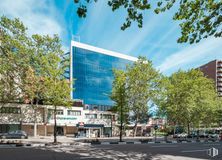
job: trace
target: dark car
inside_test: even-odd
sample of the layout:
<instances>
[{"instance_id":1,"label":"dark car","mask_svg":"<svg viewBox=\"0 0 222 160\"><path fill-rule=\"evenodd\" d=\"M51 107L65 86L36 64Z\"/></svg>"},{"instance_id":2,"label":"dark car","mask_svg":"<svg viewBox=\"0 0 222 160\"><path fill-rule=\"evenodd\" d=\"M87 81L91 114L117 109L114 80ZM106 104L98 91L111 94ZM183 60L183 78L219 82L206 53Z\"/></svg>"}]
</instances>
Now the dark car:
<instances>
[{"instance_id":1,"label":"dark car","mask_svg":"<svg viewBox=\"0 0 222 160\"><path fill-rule=\"evenodd\" d=\"M27 133L25 131L19 130L15 130L17 131L13 131L6 133L0 135L0 138L5 139L27 139L28 137Z\"/></svg>"},{"instance_id":2,"label":"dark car","mask_svg":"<svg viewBox=\"0 0 222 160\"><path fill-rule=\"evenodd\" d=\"M188 134L187 138L196 138L197 137L197 133L195 132L190 133L192 134Z\"/></svg>"}]
</instances>

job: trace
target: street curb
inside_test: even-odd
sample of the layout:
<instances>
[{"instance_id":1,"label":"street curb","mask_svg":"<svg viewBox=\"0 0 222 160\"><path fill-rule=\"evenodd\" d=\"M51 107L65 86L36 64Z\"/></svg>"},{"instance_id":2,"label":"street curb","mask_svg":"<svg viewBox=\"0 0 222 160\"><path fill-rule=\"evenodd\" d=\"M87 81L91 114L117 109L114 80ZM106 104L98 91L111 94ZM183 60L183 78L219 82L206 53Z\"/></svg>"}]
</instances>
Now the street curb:
<instances>
[{"instance_id":1,"label":"street curb","mask_svg":"<svg viewBox=\"0 0 222 160\"><path fill-rule=\"evenodd\" d=\"M55 146L62 146L60 147L65 146L74 146L72 145L79 146L91 146L91 143L84 143L79 142L75 143L63 143L55 145L54 145L50 143L0 143L0 148L2 144L2 146L6 146L21 147L40 147ZM101 142L97 142L100 144L101 144Z\"/></svg>"},{"instance_id":2,"label":"street curb","mask_svg":"<svg viewBox=\"0 0 222 160\"><path fill-rule=\"evenodd\" d=\"M156 141L158 142L150 141L136 141L120 142L114 141L116 142L98 142L100 141L85 143L81 142L63 143L56 145L59 146L73 146L71 145L78 146L83 146L100 145L110 145L115 144L119 145L134 144L166 144L186 143L218 143L222 141L216 140L195 140L179 141L171 140L173 141L167 140L169 141ZM6 146L21 147L42 147L53 146L57 146L50 143L25 143L17 142L17 143L12 141L8 141L4 143L0 143L0 147L2 145Z\"/></svg>"},{"instance_id":3,"label":"street curb","mask_svg":"<svg viewBox=\"0 0 222 160\"><path fill-rule=\"evenodd\" d=\"M101 142L102 145L109 145L111 143L107 142Z\"/></svg>"}]
</instances>

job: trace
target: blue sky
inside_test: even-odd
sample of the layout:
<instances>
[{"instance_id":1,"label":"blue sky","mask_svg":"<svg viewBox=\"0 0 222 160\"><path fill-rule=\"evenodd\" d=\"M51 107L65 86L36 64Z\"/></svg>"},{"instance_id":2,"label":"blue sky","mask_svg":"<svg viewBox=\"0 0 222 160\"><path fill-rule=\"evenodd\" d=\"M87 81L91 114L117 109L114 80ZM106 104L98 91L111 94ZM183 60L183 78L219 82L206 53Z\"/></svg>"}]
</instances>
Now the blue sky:
<instances>
[{"instance_id":1,"label":"blue sky","mask_svg":"<svg viewBox=\"0 0 222 160\"><path fill-rule=\"evenodd\" d=\"M144 56L153 61L154 66L167 75L169 75L179 69L184 69L184 70L196 67L215 59L222 59L222 39L209 38L197 44L192 45L186 44L177 44L176 40L180 35L179 22L173 21L172 17L177 7L176 6L171 10L159 15L153 14L152 10L145 12L144 25L142 29L138 28L134 23L131 28L121 32L120 27L125 18L126 14L123 10L119 10L113 13L106 3L106 0L100 0L98 3L88 6L88 16L84 19L80 19L76 14L76 7L72 0L20 0L1 0L0 7L0 15L5 15L12 18L16 17L20 18L29 29L29 34L58 34L62 40L63 47L65 51L69 51L70 42L72 35L76 35L80 37L81 42L133 56Z\"/></svg>"}]
</instances>

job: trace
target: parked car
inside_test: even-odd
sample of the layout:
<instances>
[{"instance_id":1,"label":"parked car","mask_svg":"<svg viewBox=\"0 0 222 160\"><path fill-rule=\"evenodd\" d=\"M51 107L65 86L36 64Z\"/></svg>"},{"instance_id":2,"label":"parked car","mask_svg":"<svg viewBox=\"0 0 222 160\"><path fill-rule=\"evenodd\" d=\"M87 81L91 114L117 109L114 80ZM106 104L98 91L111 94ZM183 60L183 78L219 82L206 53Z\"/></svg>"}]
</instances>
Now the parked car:
<instances>
[{"instance_id":1,"label":"parked car","mask_svg":"<svg viewBox=\"0 0 222 160\"><path fill-rule=\"evenodd\" d=\"M19 130L15 130L17 131L13 131L6 133L1 134L0 137L2 139L27 139L28 137L27 133L25 131Z\"/></svg>"},{"instance_id":2,"label":"parked car","mask_svg":"<svg viewBox=\"0 0 222 160\"><path fill-rule=\"evenodd\" d=\"M209 136L209 134L207 133L200 133L199 136L201 138L208 138Z\"/></svg>"},{"instance_id":3,"label":"parked car","mask_svg":"<svg viewBox=\"0 0 222 160\"><path fill-rule=\"evenodd\" d=\"M176 134L172 137L175 138L186 138L187 137L187 133L177 133L179 134Z\"/></svg>"},{"instance_id":4,"label":"parked car","mask_svg":"<svg viewBox=\"0 0 222 160\"><path fill-rule=\"evenodd\" d=\"M215 134L210 134L209 137L211 139L219 139L220 138L219 134L213 133Z\"/></svg>"}]
</instances>

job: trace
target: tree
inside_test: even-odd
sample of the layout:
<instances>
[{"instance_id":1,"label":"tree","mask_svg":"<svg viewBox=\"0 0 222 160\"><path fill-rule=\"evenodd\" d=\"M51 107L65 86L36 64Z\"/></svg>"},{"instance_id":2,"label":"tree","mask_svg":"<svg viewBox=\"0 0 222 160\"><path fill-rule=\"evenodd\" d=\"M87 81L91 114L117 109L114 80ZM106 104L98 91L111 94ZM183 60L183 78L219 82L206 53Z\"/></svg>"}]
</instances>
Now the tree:
<instances>
[{"instance_id":1,"label":"tree","mask_svg":"<svg viewBox=\"0 0 222 160\"><path fill-rule=\"evenodd\" d=\"M140 120L143 120L148 118L148 102L150 102L155 99L155 98L158 94L157 89L158 91L158 84L161 78L160 74L156 71L152 65L151 61L149 61L144 57L139 57L137 61L134 64L127 67L126 74L127 75L126 82L128 105L133 115L132 119L135 123L134 130L134 136L136 135L137 129L137 125Z\"/></svg>"},{"instance_id":2,"label":"tree","mask_svg":"<svg viewBox=\"0 0 222 160\"><path fill-rule=\"evenodd\" d=\"M44 99L44 103L48 104L53 105L54 109L54 143L57 143L57 131L56 133L57 125L56 117L57 111L57 107L62 105L65 106L69 106L71 101L70 96L70 91L71 91L69 82L65 77L65 70L67 67L68 60L64 59L64 54L61 48L60 40L58 36L54 34L54 37L46 36L35 35L34 37L35 41L37 41L42 51L41 50L42 55L41 54L38 56L42 56L41 60L41 68L40 68L44 86L45 87L43 95Z\"/></svg>"},{"instance_id":3,"label":"tree","mask_svg":"<svg viewBox=\"0 0 222 160\"><path fill-rule=\"evenodd\" d=\"M154 9L155 13L158 14L167 10L171 9L175 5L179 4L179 10L174 14L173 19L176 20L181 21L180 25L181 29L181 37L176 41L179 43L187 42L191 43L198 43L201 39L206 38L210 36L218 37L222 37L222 27L221 29L222 21L221 11L222 7L222 1L218 0L179 0L181 1L173 0L158 0ZM113 12L123 7L127 13L127 17L126 17L125 21L121 27L121 30L125 30L126 28L130 27L132 22L136 22L140 28L143 26L143 16L145 13L144 11L151 9L151 1L145 0L107 0L108 4L111 8ZM77 12L78 16L82 18L86 17L87 9L87 3L97 2L99 0L74 0L74 3L78 3L79 5Z\"/></svg>"},{"instance_id":4,"label":"tree","mask_svg":"<svg viewBox=\"0 0 222 160\"><path fill-rule=\"evenodd\" d=\"M27 29L19 19L16 19L12 20L4 16L1 16L0 21L0 64L1 62L0 69L0 100L2 103L15 102L22 101L22 79L24 76L26 70L27 70L29 62L29 54L27 54L31 51L30 44L30 38L27 36L26 31Z\"/></svg>"},{"instance_id":5,"label":"tree","mask_svg":"<svg viewBox=\"0 0 222 160\"><path fill-rule=\"evenodd\" d=\"M222 119L221 114L222 116L222 97L218 97L217 100L217 107L214 111L213 115L214 121L217 125L221 127L222 125Z\"/></svg>"},{"instance_id":6,"label":"tree","mask_svg":"<svg viewBox=\"0 0 222 160\"><path fill-rule=\"evenodd\" d=\"M166 114L169 120L173 122L180 125L187 126L188 133L190 133L190 126L199 128L200 124L207 125L212 119L214 111L216 107L216 103L217 95L214 86L213 81L205 77L201 71L194 69L187 71L182 71L180 70L169 77L169 83L166 87L167 91L167 96L161 104L161 108Z\"/></svg>"},{"instance_id":7,"label":"tree","mask_svg":"<svg viewBox=\"0 0 222 160\"><path fill-rule=\"evenodd\" d=\"M31 37L26 34L27 29L19 19L12 20L2 15L0 23L0 63L1 61L0 70L0 101L6 103L11 102L15 102L27 100L31 105L34 109L35 113L34 117L34 135L36 135L36 111L40 100L44 100L45 103L52 104L54 107L55 123L55 127L54 131L55 139L54 141L56 142L56 107L59 105L68 105L68 102L70 102L70 86L68 80L64 78L65 69L67 69L69 62L64 58L64 54L61 49L60 38L56 35L53 37L48 36L32 35Z\"/></svg>"},{"instance_id":8,"label":"tree","mask_svg":"<svg viewBox=\"0 0 222 160\"><path fill-rule=\"evenodd\" d=\"M40 99L41 100L43 100L43 95L45 87L43 81L43 77L39 74L40 73L36 74L36 70L34 70L30 65L28 69L25 73L25 77L21 80L23 80L23 88L23 96L24 100L31 104L31 106L34 111L34 138L37 134L37 111Z\"/></svg>"},{"instance_id":9,"label":"tree","mask_svg":"<svg viewBox=\"0 0 222 160\"><path fill-rule=\"evenodd\" d=\"M125 72L121 70L113 69L114 79L114 80L112 84L112 92L110 97L115 103L115 105L113 110L117 112L120 119L120 142L122 142L123 126L123 124L127 124L128 120L128 117L129 109L127 106L127 102L126 85L126 74Z\"/></svg>"}]
</instances>

